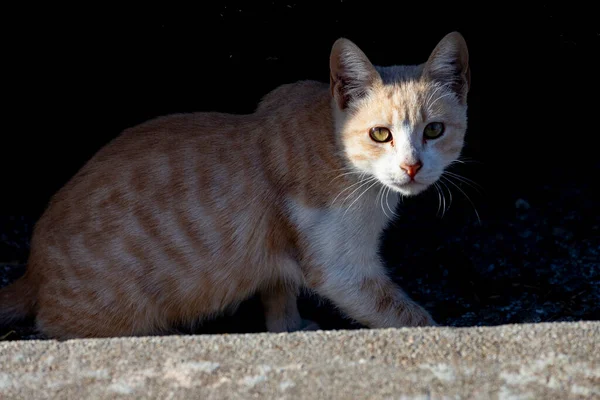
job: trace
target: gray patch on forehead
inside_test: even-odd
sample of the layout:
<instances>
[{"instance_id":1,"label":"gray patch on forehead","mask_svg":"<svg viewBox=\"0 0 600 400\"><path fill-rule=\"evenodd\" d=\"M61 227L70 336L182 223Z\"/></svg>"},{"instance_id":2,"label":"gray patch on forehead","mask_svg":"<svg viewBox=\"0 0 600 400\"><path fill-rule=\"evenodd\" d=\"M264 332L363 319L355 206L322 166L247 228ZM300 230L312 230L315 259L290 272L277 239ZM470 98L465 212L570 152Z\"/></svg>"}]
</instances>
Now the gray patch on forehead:
<instances>
[{"instance_id":1,"label":"gray patch on forehead","mask_svg":"<svg viewBox=\"0 0 600 400\"><path fill-rule=\"evenodd\" d=\"M414 125L414 121L412 121L409 119L405 118L402 122L402 125L406 133L407 132L412 132L415 124Z\"/></svg>"},{"instance_id":2,"label":"gray patch on forehead","mask_svg":"<svg viewBox=\"0 0 600 400\"><path fill-rule=\"evenodd\" d=\"M395 66L374 66L380 75L384 84L392 84L404 82L418 79L421 77L423 66L421 65L399 65Z\"/></svg>"}]
</instances>

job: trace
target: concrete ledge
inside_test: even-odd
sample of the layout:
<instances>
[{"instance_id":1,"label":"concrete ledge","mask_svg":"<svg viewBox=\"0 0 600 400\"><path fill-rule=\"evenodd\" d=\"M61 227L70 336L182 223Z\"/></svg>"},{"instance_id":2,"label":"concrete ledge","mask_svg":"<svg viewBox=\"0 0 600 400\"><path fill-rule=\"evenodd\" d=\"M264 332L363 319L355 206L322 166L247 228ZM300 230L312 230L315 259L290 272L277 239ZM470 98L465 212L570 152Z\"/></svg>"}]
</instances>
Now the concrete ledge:
<instances>
[{"instance_id":1,"label":"concrete ledge","mask_svg":"<svg viewBox=\"0 0 600 400\"><path fill-rule=\"evenodd\" d=\"M157 398L163 399L270 398L308 399L401 398L544 398L600 398L600 322L540 324L474 328L434 328L307 332L288 334L268 334L181 336L57 341L24 341L0 342L0 399L64 398L74 399Z\"/></svg>"}]
</instances>

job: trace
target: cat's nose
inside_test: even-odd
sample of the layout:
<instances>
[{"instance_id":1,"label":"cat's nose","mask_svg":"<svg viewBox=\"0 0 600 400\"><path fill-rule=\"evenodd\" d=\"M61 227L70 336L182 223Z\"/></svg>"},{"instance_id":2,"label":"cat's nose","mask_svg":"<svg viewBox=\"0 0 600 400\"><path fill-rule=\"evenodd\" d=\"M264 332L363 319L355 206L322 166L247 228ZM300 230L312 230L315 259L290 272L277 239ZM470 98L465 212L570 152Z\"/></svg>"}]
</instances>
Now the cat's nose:
<instances>
[{"instance_id":1,"label":"cat's nose","mask_svg":"<svg viewBox=\"0 0 600 400\"><path fill-rule=\"evenodd\" d=\"M416 163L410 165L404 163L399 166L408 174L411 179L414 179L415 176L422 166L422 162L421 161L417 161Z\"/></svg>"}]
</instances>

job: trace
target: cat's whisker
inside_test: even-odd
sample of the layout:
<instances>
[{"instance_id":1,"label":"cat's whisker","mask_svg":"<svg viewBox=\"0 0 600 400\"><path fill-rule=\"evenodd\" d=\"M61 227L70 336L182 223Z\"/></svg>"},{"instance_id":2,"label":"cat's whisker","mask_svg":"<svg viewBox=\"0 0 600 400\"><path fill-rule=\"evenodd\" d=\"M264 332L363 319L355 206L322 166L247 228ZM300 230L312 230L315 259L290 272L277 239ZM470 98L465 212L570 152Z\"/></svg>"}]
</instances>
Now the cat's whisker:
<instances>
[{"instance_id":1,"label":"cat's whisker","mask_svg":"<svg viewBox=\"0 0 600 400\"><path fill-rule=\"evenodd\" d=\"M379 182L377 178L373 178L374 182L363 191L348 207L344 213L342 217L344 217L348 211L349 211L353 204L357 202L366 192Z\"/></svg>"},{"instance_id":2,"label":"cat's whisker","mask_svg":"<svg viewBox=\"0 0 600 400\"><path fill-rule=\"evenodd\" d=\"M374 181L377 181L377 178L373 177L371 177L361 181L362 183L361 185L356 188L348 195L347 195L341 203L342 204L343 204L355 193L365 186Z\"/></svg>"},{"instance_id":3,"label":"cat's whisker","mask_svg":"<svg viewBox=\"0 0 600 400\"><path fill-rule=\"evenodd\" d=\"M436 192L438 196L438 208L436 212L436 216L439 215L440 210L441 206L441 195L439 191L439 187L438 187L437 183L434 182L433 185L436 190Z\"/></svg>"},{"instance_id":4,"label":"cat's whisker","mask_svg":"<svg viewBox=\"0 0 600 400\"><path fill-rule=\"evenodd\" d=\"M385 188L383 185L382 185L378 192L378 193L375 199L375 204L378 205L382 204L382 201L379 200L383 198L383 192ZM384 212L385 214L385 211Z\"/></svg>"},{"instance_id":5,"label":"cat's whisker","mask_svg":"<svg viewBox=\"0 0 600 400\"><path fill-rule=\"evenodd\" d=\"M449 183L456 187L465 197L469 202L473 208L474 211L480 225L481 225L481 220L478 212L473 202L465 192L455 183L447 177L441 176L440 179L444 179Z\"/></svg>"},{"instance_id":6,"label":"cat's whisker","mask_svg":"<svg viewBox=\"0 0 600 400\"><path fill-rule=\"evenodd\" d=\"M453 200L452 193L449 187L444 183L444 187L445 186L447 187L450 198L450 202L449 207L449 209L452 204Z\"/></svg>"},{"instance_id":7,"label":"cat's whisker","mask_svg":"<svg viewBox=\"0 0 600 400\"><path fill-rule=\"evenodd\" d=\"M342 167L344 168L340 168L329 171L330 174L332 174L340 172L356 172L357 174L364 173L364 172L352 167Z\"/></svg>"},{"instance_id":8,"label":"cat's whisker","mask_svg":"<svg viewBox=\"0 0 600 400\"><path fill-rule=\"evenodd\" d=\"M393 212L390 208L388 201L389 189L389 187L385 187L384 191L385 203L388 210L392 213L392 217L394 217L394 213Z\"/></svg>"},{"instance_id":9,"label":"cat's whisker","mask_svg":"<svg viewBox=\"0 0 600 400\"><path fill-rule=\"evenodd\" d=\"M390 207L388 199L389 195L392 191L391 187L390 189L389 187L386 196L386 202L387 206L391 213L393 217L399 217L399 215L396 211L396 208L394 207ZM396 205L397 207L397 202Z\"/></svg>"},{"instance_id":10,"label":"cat's whisker","mask_svg":"<svg viewBox=\"0 0 600 400\"><path fill-rule=\"evenodd\" d=\"M449 210L452 204L453 200L452 193L450 189L444 182L440 180L440 184L444 186L447 190L449 195L449 201L448 205L447 210Z\"/></svg>"},{"instance_id":11,"label":"cat's whisker","mask_svg":"<svg viewBox=\"0 0 600 400\"><path fill-rule=\"evenodd\" d=\"M449 96L453 96L455 94L452 92L441 95L437 98L436 99L429 107L431 110L435 104L435 103L445 97Z\"/></svg>"},{"instance_id":12,"label":"cat's whisker","mask_svg":"<svg viewBox=\"0 0 600 400\"><path fill-rule=\"evenodd\" d=\"M471 179L461 175L454 172L449 171L445 171L445 173L454 177L456 177L469 182L480 187L482 186L479 184Z\"/></svg>"},{"instance_id":13,"label":"cat's whisker","mask_svg":"<svg viewBox=\"0 0 600 400\"><path fill-rule=\"evenodd\" d=\"M394 217L394 213L392 209L390 208L388 200L389 193L389 189L387 186L384 191L385 203L387 210L391 212L392 217Z\"/></svg>"},{"instance_id":14,"label":"cat's whisker","mask_svg":"<svg viewBox=\"0 0 600 400\"><path fill-rule=\"evenodd\" d=\"M464 162L482 163L482 161L476 159L471 157L463 156L461 156L457 159Z\"/></svg>"},{"instance_id":15,"label":"cat's whisker","mask_svg":"<svg viewBox=\"0 0 600 400\"><path fill-rule=\"evenodd\" d=\"M459 164L463 164L475 163L482 164L482 162L478 160L474 159L466 158L460 158L451 162L450 165Z\"/></svg>"},{"instance_id":16,"label":"cat's whisker","mask_svg":"<svg viewBox=\"0 0 600 400\"><path fill-rule=\"evenodd\" d=\"M442 220L445 215L446 210L447 212L446 202L445 193L442 187L440 185L440 190L442 197L442 212L441 219L442 217Z\"/></svg>"},{"instance_id":17,"label":"cat's whisker","mask_svg":"<svg viewBox=\"0 0 600 400\"><path fill-rule=\"evenodd\" d=\"M426 101L425 102L427 109L427 110L430 114L432 111L433 104L442 97L444 97L443 95L439 97L432 103L431 104L431 99L436 95L439 90L444 89L449 90L452 92L450 85L451 84L436 84L436 87L434 91L428 96ZM451 94L453 93L448 93Z\"/></svg>"},{"instance_id":18,"label":"cat's whisker","mask_svg":"<svg viewBox=\"0 0 600 400\"><path fill-rule=\"evenodd\" d=\"M436 216L440 214L441 205L442 203L440 189L436 181L435 183L434 181L433 186L435 187L438 197L438 208L436 212Z\"/></svg>"},{"instance_id":19,"label":"cat's whisker","mask_svg":"<svg viewBox=\"0 0 600 400\"><path fill-rule=\"evenodd\" d=\"M336 180L342 177L348 175L355 174L357 175L362 173L359 171L351 171L349 172L343 173L339 175L332 179L329 183L331 183Z\"/></svg>"},{"instance_id":20,"label":"cat's whisker","mask_svg":"<svg viewBox=\"0 0 600 400\"><path fill-rule=\"evenodd\" d=\"M428 95L426 100L425 103L429 109L429 106L431 99L435 96L438 91L442 89L447 87L447 85L445 84L436 84L435 87L435 89Z\"/></svg>"},{"instance_id":21,"label":"cat's whisker","mask_svg":"<svg viewBox=\"0 0 600 400\"><path fill-rule=\"evenodd\" d=\"M433 97L442 87L443 86L439 85L428 95L426 100L425 103L427 105L428 109L428 111L432 111L429 108L429 106L430 102Z\"/></svg>"},{"instance_id":22,"label":"cat's whisker","mask_svg":"<svg viewBox=\"0 0 600 400\"><path fill-rule=\"evenodd\" d=\"M375 204L377 205L379 197L380 196L382 192L383 186L382 187L378 192L378 194L376 196L375 200Z\"/></svg>"},{"instance_id":23,"label":"cat's whisker","mask_svg":"<svg viewBox=\"0 0 600 400\"><path fill-rule=\"evenodd\" d=\"M383 201L385 193L387 186L383 185L381 185L381 187L378 193L379 200L378 202L384 212L385 215L388 216L383 205Z\"/></svg>"},{"instance_id":24,"label":"cat's whisker","mask_svg":"<svg viewBox=\"0 0 600 400\"><path fill-rule=\"evenodd\" d=\"M388 187L386 193L386 204L388 209L391 213L393 217L398 217L398 214L390 207L388 199L389 194L391 190L392 189Z\"/></svg>"},{"instance_id":25,"label":"cat's whisker","mask_svg":"<svg viewBox=\"0 0 600 400\"><path fill-rule=\"evenodd\" d=\"M447 178L451 177L456 179L460 182L465 184L466 185L471 187L480 194L483 189L484 191L484 188L476 182L470 179L455 173L448 171L444 171L442 175L446 175Z\"/></svg>"},{"instance_id":26,"label":"cat's whisker","mask_svg":"<svg viewBox=\"0 0 600 400\"><path fill-rule=\"evenodd\" d=\"M380 192L382 192L380 199L381 208L385 216L389 219L390 217L387 213L383 204L383 192L381 191L384 191L386 187L382 185L382 189L381 187Z\"/></svg>"},{"instance_id":27,"label":"cat's whisker","mask_svg":"<svg viewBox=\"0 0 600 400\"><path fill-rule=\"evenodd\" d=\"M352 167L353 166L347 167L349 166L345 166L340 168L330 170L330 172L348 171L355 171L359 172L361 171L357 171L356 168Z\"/></svg>"},{"instance_id":28,"label":"cat's whisker","mask_svg":"<svg viewBox=\"0 0 600 400\"><path fill-rule=\"evenodd\" d=\"M355 186L359 185L365 182L365 180L361 178L359 178L359 181L354 183L343 189L338 194L332 201L331 204L334 205L336 201L342 194L348 190L350 190Z\"/></svg>"}]
</instances>

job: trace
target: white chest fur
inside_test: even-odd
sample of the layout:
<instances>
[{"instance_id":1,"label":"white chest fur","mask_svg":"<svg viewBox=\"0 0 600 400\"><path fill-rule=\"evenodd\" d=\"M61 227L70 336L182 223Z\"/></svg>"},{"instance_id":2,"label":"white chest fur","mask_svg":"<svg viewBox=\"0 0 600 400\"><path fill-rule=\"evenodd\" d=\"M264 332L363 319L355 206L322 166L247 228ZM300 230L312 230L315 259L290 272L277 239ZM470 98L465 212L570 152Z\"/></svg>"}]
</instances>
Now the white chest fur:
<instances>
[{"instance_id":1,"label":"white chest fur","mask_svg":"<svg viewBox=\"0 0 600 400\"><path fill-rule=\"evenodd\" d=\"M368 191L350 206L350 202L335 207L323 208L312 208L304 206L292 199L288 200L288 210L293 221L302 234L308 239L309 253L324 266L337 266L345 269L351 265L366 267L376 261L381 233L389 221L390 211L385 212L381 203L379 186ZM395 206L398 199L396 194L390 194L387 199L391 207Z\"/></svg>"}]
</instances>

